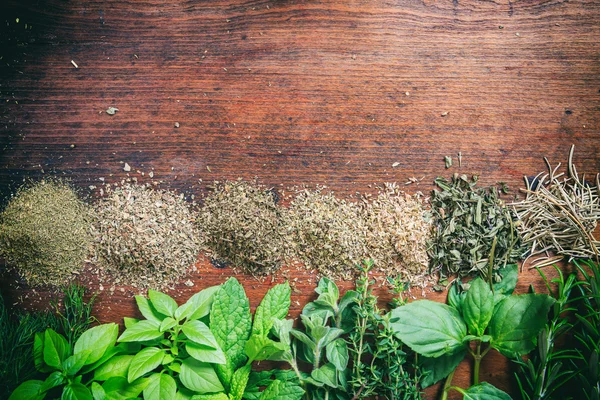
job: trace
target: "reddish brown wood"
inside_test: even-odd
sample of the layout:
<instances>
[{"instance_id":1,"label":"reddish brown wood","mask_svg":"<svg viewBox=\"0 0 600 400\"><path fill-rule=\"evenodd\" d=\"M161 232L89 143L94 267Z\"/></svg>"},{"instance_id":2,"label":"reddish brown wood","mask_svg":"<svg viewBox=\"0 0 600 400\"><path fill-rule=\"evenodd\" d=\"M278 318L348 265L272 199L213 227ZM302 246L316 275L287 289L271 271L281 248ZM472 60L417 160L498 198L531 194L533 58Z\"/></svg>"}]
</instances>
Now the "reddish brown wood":
<instances>
[{"instance_id":1,"label":"reddish brown wood","mask_svg":"<svg viewBox=\"0 0 600 400\"><path fill-rule=\"evenodd\" d=\"M600 93L600 7L596 1L565 2L457 1L239 1L227 0L188 2L164 1L25 1L5 0L0 35L0 189L6 195L26 177L35 179L48 175L65 175L84 190L104 179L110 183L126 177L121 164L126 161L134 170L129 174L145 182L151 169L164 186L197 196L206 192L206 184L216 179L254 178L275 187L303 184L326 184L341 194L373 190L370 184L391 181L405 182L410 177L424 178L420 186L407 186L407 191L430 190L433 177L457 172L480 174L485 185L503 180L516 189L523 175L532 175L543 169L542 155L554 162L565 162L569 145L576 144L575 160L582 172L600 171L599 107ZM112 296L105 282L95 310L102 323L136 315L130 290L117 288ZM182 301L201 288L222 282L233 272L213 269L202 257L191 289L181 284L172 294ZM311 298L314 283L304 271L290 270L289 276L297 279L292 316ZM506 362L498 357L485 362L482 372L493 383L509 389L510 376ZM5 277L1 285L18 304L21 297L34 307L39 296L32 290L14 287L13 280ZM248 290L254 307L271 284L237 274ZM463 167L444 170L443 156L463 154ZM524 273L519 288L541 283L535 273ZM468 365L463 365L455 380L459 386L468 386ZM120 109L113 117L104 112L110 105ZM100 283L91 278L90 289L97 290ZM444 296L433 294L429 297L442 301ZM39 292L43 303L49 293Z\"/></svg>"}]
</instances>

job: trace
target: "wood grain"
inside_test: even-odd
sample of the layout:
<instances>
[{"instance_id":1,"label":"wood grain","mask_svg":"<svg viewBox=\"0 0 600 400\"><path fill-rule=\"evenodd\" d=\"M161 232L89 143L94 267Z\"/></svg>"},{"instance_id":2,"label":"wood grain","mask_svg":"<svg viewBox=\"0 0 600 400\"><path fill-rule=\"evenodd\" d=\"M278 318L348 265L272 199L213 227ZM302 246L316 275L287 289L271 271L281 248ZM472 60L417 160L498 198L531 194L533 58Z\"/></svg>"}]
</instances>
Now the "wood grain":
<instances>
[{"instance_id":1,"label":"wood grain","mask_svg":"<svg viewBox=\"0 0 600 400\"><path fill-rule=\"evenodd\" d=\"M433 177L457 172L480 174L483 185L505 180L512 188L520 187L522 175L533 175L543 169L542 155L554 163L565 162L569 145L576 145L575 160L581 172L599 172L600 72L600 5L594 1L393 1L389 0L309 1L158 1L114 1L4 0L0 33L0 188L5 199L24 179L53 175L66 176L88 193L89 186L124 179L123 162L132 166L131 176L147 182L150 170L164 187L176 189L198 200L213 180L255 177L276 188L302 184L325 184L342 195L373 191L372 184L390 181L406 182L410 177L424 178L420 184L407 186L407 192L430 191ZM106 281L95 311L103 323L136 314L129 288L116 287L113 295ZM170 292L182 301L202 287L223 282L233 271L214 269L201 255L193 287L182 285ZM500 357L492 357L482 365L484 379L511 391L509 365ZM305 271L291 269L287 276L297 280L292 317L311 298L315 279ZM9 274L4 276L1 286L17 304L22 298L29 307L50 294L16 286ZM263 283L238 274L255 307L272 282ZM536 273L525 272L519 285L522 291L531 283L540 286ZM462 365L456 384L468 386L469 365ZM88 273L84 278L92 290L99 289L100 282ZM444 170L443 156L454 156L455 167ZM112 105L120 110L113 117L103 112ZM456 166L456 153L462 152L462 168ZM442 302L443 295L428 295Z\"/></svg>"}]
</instances>

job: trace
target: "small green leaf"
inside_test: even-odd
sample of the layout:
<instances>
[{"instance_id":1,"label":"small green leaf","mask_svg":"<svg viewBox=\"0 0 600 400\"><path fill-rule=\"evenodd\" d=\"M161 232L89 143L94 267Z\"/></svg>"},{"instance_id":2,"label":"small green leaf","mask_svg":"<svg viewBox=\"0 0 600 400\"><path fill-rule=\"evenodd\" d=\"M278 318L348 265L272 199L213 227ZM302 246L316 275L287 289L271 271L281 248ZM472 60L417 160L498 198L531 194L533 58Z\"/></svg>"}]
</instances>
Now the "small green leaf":
<instances>
[{"instance_id":1,"label":"small green leaf","mask_svg":"<svg viewBox=\"0 0 600 400\"><path fill-rule=\"evenodd\" d=\"M124 325L126 329L131 327L140 321L139 319L127 317L124 317L123 319Z\"/></svg>"},{"instance_id":2,"label":"small green leaf","mask_svg":"<svg viewBox=\"0 0 600 400\"><path fill-rule=\"evenodd\" d=\"M148 293L149 298L152 305L159 313L169 316L174 317L175 312L178 306L175 300L169 296L163 293L150 289Z\"/></svg>"},{"instance_id":3,"label":"small green leaf","mask_svg":"<svg viewBox=\"0 0 600 400\"><path fill-rule=\"evenodd\" d=\"M413 350L418 353L430 357L438 357L444 354L453 354L466 348L461 339L467 334L466 326L456 309L446 305L427 300L419 300L392 310L392 321L390 325L396 336Z\"/></svg>"},{"instance_id":4,"label":"small green leaf","mask_svg":"<svg viewBox=\"0 0 600 400\"><path fill-rule=\"evenodd\" d=\"M148 320L160 323L167 315L159 313L148 299L142 296L136 295L135 298L138 308L143 316Z\"/></svg>"},{"instance_id":5,"label":"small green leaf","mask_svg":"<svg viewBox=\"0 0 600 400\"><path fill-rule=\"evenodd\" d=\"M72 383L64 387L62 395L61 400L93 400L92 394L87 387L80 383Z\"/></svg>"},{"instance_id":6,"label":"small green leaf","mask_svg":"<svg viewBox=\"0 0 600 400\"><path fill-rule=\"evenodd\" d=\"M472 386L466 391L460 391L464 395L463 400L512 400L512 398L506 393L490 384L486 382L483 382L479 384Z\"/></svg>"},{"instance_id":7,"label":"small green leaf","mask_svg":"<svg viewBox=\"0 0 600 400\"><path fill-rule=\"evenodd\" d=\"M111 398L124 399L137 398L148 384L150 380L147 378L139 378L130 383L124 377L114 377L107 380L102 386L103 389L110 399Z\"/></svg>"},{"instance_id":8,"label":"small green leaf","mask_svg":"<svg viewBox=\"0 0 600 400\"><path fill-rule=\"evenodd\" d=\"M278 284L268 291L255 311L254 322L252 328L252 334L254 335L267 336L273 325L274 320L279 319L284 319L287 315L289 310L291 290L289 285L287 282L283 284Z\"/></svg>"},{"instance_id":9,"label":"small green leaf","mask_svg":"<svg viewBox=\"0 0 600 400\"><path fill-rule=\"evenodd\" d=\"M336 369L334 365L329 362L321 367L313 370L311 373L311 377L315 380L333 388L337 388L338 386L336 375Z\"/></svg>"},{"instance_id":10,"label":"small green leaf","mask_svg":"<svg viewBox=\"0 0 600 400\"><path fill-rule=\"evenodd\" d=\"M224 393L219 393L215 394L207 394L195 395L190 399L193 400L230 400L229 396Z\"/></svg>"},{"instance_id":11,"label":"small green leaf","mask_svg":"<svg viewBox=\"0 0 600 400\"><path fill-rule=\"evenodd\" d=\"M70 349L68 342L63 336L48 328L44 333L44 342L43 355L44 361L48 366L61 369L62 365L62 361L69 357Z\"/></svg>"},{"instance_id":12,"label":"small green leaf","mask_svg":"<svg viewBox=\"0 0 600 400\"><path fill-rule=\"evenodd\" d=\"M186 318L189 320L197 320L209 314L214 297L214 294L219 290L220 286L214 286L205 289L195 294L185 303L176 310L174 318L180 321Z\"/></svg>"},{"instance_id":13,"label":"small green leaf","mask_svg":"<svg viewBox=\"0 0 600 400\"><path fill-rule=\"evenodd\" d=\"M235 371L232 377L231 385L231 389L229 395L229 400L241 400L248 382L249 377L251 370L251 365L247 365L242 367Z\"/></svg>"},{"instance_id":14,"label":"small green leaf","mask_svg":"<svg viewBox=\"0 0 600 400\"><path fill-rule=\"evenodd\" d=\"M188 341L185 346L186 346L186 350L190 356L199 361L204 362L218 364L226 364L226 358L224 353L219 349L212 349L205 346L201 345Z\"/></svg>"},{"instance_id":15,"label":"small green leaf","mask_svg":"<svg viewBox=\"0 0 600 400\"><path fill-rule=\"evenodd\" d=\"M59 371L54 371L47 377L40 389L40 392L46 392L53 388L61 385L67 382L63 374Z\"/></svg>"},{"instance_id":16,"label":"small green leaf","mask_svg":"<svg viewBox=\"0 0 600 400\"><path fill-rule=\"evenodd\" d=\"M333 364L338 371L343 372L346 368L348 364L349 359L348 348L345 340L341 339L337 339L326 346L326 356L327 360Z\"/></svg>"},{"instance_id":17,"label":"small green leaf","mask_svg":"<svg viewBox=\"0 0 600 400\"><path fill-rule=\"evenodd\" d=\"M494 309L494 303L493 294L487 284L481 278L477 278L472 281L462 305L462 313L470 334L478 336L483 335L492 317Z\"/></svg>"},{"instance_id":18,"label":"small green leaf","mask_svg":"<svg viewBox=\"0 0 600 400\"><path fill-rule=\"evenodd\" d=\"M36 369L41 372L50 372L55 369L50 367L44 362L44 338L45 336L43 332L37 332L34 337L33 355L34 359L34 364Z\"/></svg>"},{"instance_id":19,"label":"small green leaf","mask_svg":"<svg viewBox=\"0 0 600 400\"><path fill-rule=\"evenodd\" d=\"M107 400L107 396L106 393L100 384L96 382L92 382L90 387L92 395L94 400Z\"/></svg>"},{"instance_id":20,"label":"small green leaf","mask_svg":"<svg viewBox=\"0 0 600 400\"><path fill-rule=\"evenodd\" d=\"M155 347L145 348L135 355L130 364L127 378L130 383L161 365L163 359L165 354L163 350Z\"/></svg>"},{"instance_id":21,"label":"small green leaf","mask_svg":"<svg viewBox=\"0 0 600 400\"><path fill-rule=\"evenodd\" d=\"M15 389L10 396L8 400L38 400L43 399L45 395L40 394L40 390L43 384L43 381L37 380L29 380L24 382Z\"/></svg>"},{"instance_id":22,"label":"small green leaf","mask_svg":"<svg viewBox=\"0 0 600 400\"><path fill-rule=\"evenodd\" d=\"M181 373L179 377L183 385L190 390L194 391L201 394L219 392L223 391L224 389L216 373L211 364L200 362L192 358L187 358L182 362L181 369Z\"/></svg>"},{"instance_id":23,"label":"small green leaf","mask_svg":"<svg viewBox=\"0 0 600 400\"><path fill-rule=\"evenodd\" d=\"M263 392L261 392L263 388L270 386L274 380L283 382L285 386L279 387L276 393L279 397L274 397L274 399L281 400L300 400L304 394L304 390L300 387L300 383L295 373L291 370L272 370L268 371L252 372L248 381L244 395L244 399L249 400L259 400Z\"/></svg>"},{"instance_id":24,"label":"small green leaf","mask_svg":"<svg viewBox=\"0 0 600 400\"><path fill-rule=\"evenodd\" d=\"M185 322L182 326L182 330L189 340L200 345L213 349L220 349L220 348L213 334L206 324L200 321L196 320L192 320Z\"/></svg>"},{"instance_id":25,"label":"small green leaf","mask_svg":"<svg viewBox=\"0 0 600 400\"><path fill-rule=\"evenodd\" d=\"M112 323L97 326L89 329L82 334L76 342L74 348L74 353L79 353L85 351L90 351L91 353L85 363L86 365L91 364L99 360L109 348L111 348L115 345L117 338L119 329L117 324Z\"/></svg>"},{"instance_id":26,"label":"small green leaf","mask_svg":"<svg viewBox=\"0 0 600 400\"><path fill-rule=\"evenodd\" d=\"M518 265L514 264L511 264L497 271L502 276L502 280L498 283L493 284L494 293L499 293L503 294L508 295L512 294L516 286L518 279Z\"/></svg>"},{"instance_id":27,"label":"small green leaf","mask_svg":"<svg viewBox=\"0 0 600 400\"><path fill-rule=\"evenodd\" d=\"M126 378L129 367L134 357L133 355L120 355L112 358L103 364L94 371L94 380L99 381L104 381L114 377L120 376L121 377Z\"/></svg>"},{"instance_id":28,"label":"small green leaf","mask_svg":"<svg viewBox=\"0 0 600 400\"><path fill-rule=\"evenodd\" d=\"M419 360L422 369L426 374L421 380L421 384L422 388L426 388L434 384L447 377L451 372L455 370L458 365L465 357L466 353L466 349L453 354L440 356L436 358L424 357L420 357Z\"/></svg>"},{"instance_id":29,"label":"small green leaf","mask_svg":"<svg viewBox=\"0 0 600 400\"><path fill-rule=\"evenodd\" d=\"M124 342L147 341L157 339L163 337L164 333L160 331L160 325L157 321L144 320L139 322L130 328L126 329L117 341Z\"/></svg>"},{"instance_id":30,"label":"small green leaf","mask_svg":"<svg viewBox=\"0 0 600 400\"><path fill-rule=\"evenodd\" d=\"M174 379L170 375L162 373L156 373L151 376L148 384L143 391L145 400L172 400L176 397L177 385Z\"/></svg>"},{"instance_id":31,"label":"small green leaf","mask_svg":"<svg viewBox=\"0 0 600 400\"><path fill-rule=\"evenodd\" d=\"M87 359L88 359L92 352L89 350L87 350L74 354L66 359L63 363L63 371L69 376L73 376L78 373L85 364Z\"/></svg>"},{"instance_id":32,"label":"small green leaf","mask_svg":"<svg viewBox=\"0 0 600 400\"><path fill-rule=\"evenodd\" d=\"M507 297L498 303L489 326L489 335L492 337L491 346L507 357L511 358L526 354L535 348L535 339L547 321L547 317L550 307L554 304L554 299L544 294L524 294L522 295L512 295Z\"/></svg>"},{"instance_id":33,"label":"small green leaf","mask_svg":"<svg viewBox=\"0 0 600 400\"><path fill-rule=\"evenodd\" d=\"M159 329L160 332L164 332L172 328L176 325L177 325L177 321L174 318L168 317L161 322Z\"/></svg>"}]
</instances>

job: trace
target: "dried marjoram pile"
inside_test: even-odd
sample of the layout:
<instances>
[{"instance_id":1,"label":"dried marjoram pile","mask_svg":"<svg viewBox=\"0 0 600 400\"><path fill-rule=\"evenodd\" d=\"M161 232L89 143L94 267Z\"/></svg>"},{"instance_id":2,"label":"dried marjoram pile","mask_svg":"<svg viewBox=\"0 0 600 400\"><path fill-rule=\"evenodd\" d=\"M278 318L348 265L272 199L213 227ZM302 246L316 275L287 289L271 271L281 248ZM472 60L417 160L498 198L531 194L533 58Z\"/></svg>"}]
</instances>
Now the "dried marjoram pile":
<instances>
[{"instance_id":1,"label":"dried marjoram pile","mask_svg":"<svg viewBox=\"0 0 600 400\"><path fill-rule=\"evenodd\" d=\"M284 261L287 248L282 223L282 214L285 210L277 205L275 192L254 182L238 180L221 183L215 182L213 193L206 197L198 219L198 227L203 233L204 245L211 257L219 261L225 261L249 274L260 276L269 274L279 269Z\"/></svg>"},{"instance_id":2,"label":"dried marjoram pile","mask_svg":"<svg viewBox=\"0 0 600 400\"><path fill-rule=\"evenodd\" d=\"M107 184L105 196L97 202L95 219L92 228L94 239L95 260L102 269L114 277L114 282L126 284L140 288L163 288L179 280L193 267L200 249L199 244L199 233L195 227L193 214L183 196L170 191L154 189L149 183L145 185L122 182L123 185L112 187Z\"/></svg>"},{"instance_id":3,"label":"dried marjoram pile","mask_svg":"<svg viewBox=\"0 0 600 400\"><path fill-rule=\"evenodd\" d=\"M395 184L385 184L378 195L366 204L365 216L369 228L366 235L366 240L370 256L375 262L375 267L389 276L401 278L402 280L417 284L421 283L428 272L428 266L429 262L426 243L431 233L431 224L426 216L422 199L419 193L413 196L401 192Z\"/></svg>"},{"instance_id":4,"label":"dried marjoram pile","mask_svg":"<svg viewBox=\"0 0 600 400\"><path fill-rule=\"evenodd\" d=\"M522 201L512 204L520 222L518 227L523 236L524 242L531 248L529 256L543 255L534 261L535 266L542 266L555 262L564 256L571 258L593 258L598 260L600 242L594 238L593 233L600 218L599 176L595 177L595 186L586 181L584 176L580 179L573 161L574 146L572 146L569 154L567 174L559 173L560 163L553 169L548 160L544 158L548 168L548 173L542 173L536 176L532 182L525 178L526 189L520 190L526 194L526 198ZM555 253L558 257L549 258L549 252Z\"/></svg>"},{"instance_id":5,"label":"dried marjoram pile","mask_svg":"<svg viewBox=\"0 0 600 400\"><path fill-rule=\"evenodd\" d=\"M71 187L62 182L45 180L21 188L10 201L0 217L0 253L19 273L30 285L59 285L67 283L71 275L82 268L88 251L91 238L89 233L90 207L82 201Z\"/></svg>"}]
</instances>

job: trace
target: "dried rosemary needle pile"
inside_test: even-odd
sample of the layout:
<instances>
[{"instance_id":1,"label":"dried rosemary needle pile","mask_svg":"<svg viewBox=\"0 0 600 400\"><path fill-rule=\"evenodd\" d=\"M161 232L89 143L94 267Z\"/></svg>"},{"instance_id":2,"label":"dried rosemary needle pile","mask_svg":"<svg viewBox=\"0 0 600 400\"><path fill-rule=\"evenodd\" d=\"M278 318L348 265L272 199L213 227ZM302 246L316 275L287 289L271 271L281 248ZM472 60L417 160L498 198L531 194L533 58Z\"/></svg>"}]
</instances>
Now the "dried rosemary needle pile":
<instances>
[{"instance_id":1,"label":"dried rosemary needle pile","mask_svg":"<svg viewBox=\"0 0 600 400\"><path fill-rule=\"evenodd\" d=\"M215 182L213 192L205 198L204 203L197 221L199 229L203 232L204 244L210 256L219 261L225 261L252 275L261 276L269 274L279 269L284 261L287 248L282 223L282 214L285 210L277 205L275 192L256 183L240 180L235 181Z\"/></svg>"},{"instance_id":2,"label":"dried rosemary needle pile","mask_svg":"<svg viewBox=\"0 0 600 400\"><path fill-rule=\"evenodd\" d=\"M541 266L553 263L565 256L569 257L592 258L598 260L600 242L594 238L593 233L600 218L599 177L595 177L595 186L585 181L585 175L580 179L573 161L574 146L572 146L569 154L567 174L559 173L560 163L553 169L548 160L544 158L548 168L548 172L539 174L530 182L525 178L526 188L521 190L526 194L526 198L522 201L512 204L520 222L518 227L522 234L524 241L530 248L530 257L542 254L540 258L533 260L534 266ZM553 252L558 257L549 257L549 252Z\"/></svg>"},{"instance_id":3,"label":"dried rosemary needle pile","mask_svg":"<svg viewBox=\"0 0 600 400\"><path fill-rule=\"evenodd\" d=\"M193 214L183 196L169 191L156 189L148 184L144 185L122 182L122 185L113 187L107 185L105 196L96 203L96 214L93 226L95 258L100 267L114 277L114 282L127 284L139 288L162 288L180 280L195 263L199 250L199 234L195 227Z\"/></svg>"},{"instance_id":4,"label":"dried rosemary needle pile","mask_svg":"<svg viewBox=\"0 0 600 400\"><path fill-rule=\"evenodd\" d=\"M80 199L72 188L60 181L41 181L20 189L10 201L0 217L0 253L25 279L30 285L59 285L67 283L71 275L82 268L88 251L91 238L89 232L90 211L88 206Z\"/></svg>"}]
</instances>

